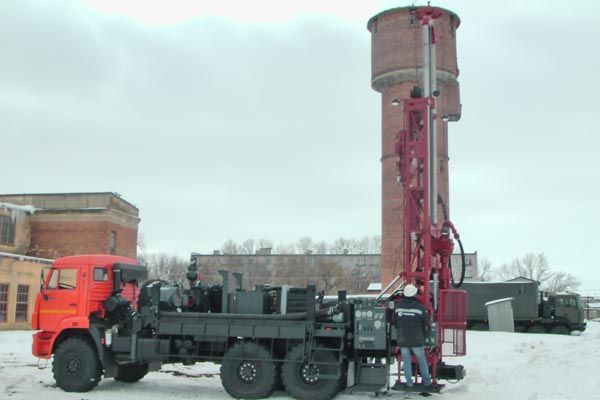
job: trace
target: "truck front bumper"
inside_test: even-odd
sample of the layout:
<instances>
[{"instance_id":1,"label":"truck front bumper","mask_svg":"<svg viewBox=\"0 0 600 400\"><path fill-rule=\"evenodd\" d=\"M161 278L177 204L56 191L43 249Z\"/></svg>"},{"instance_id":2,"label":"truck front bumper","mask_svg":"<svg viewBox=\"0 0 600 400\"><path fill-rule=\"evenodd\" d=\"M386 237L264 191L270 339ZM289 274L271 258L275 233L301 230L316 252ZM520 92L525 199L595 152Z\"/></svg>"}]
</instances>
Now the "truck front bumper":
<instances>
[{"instance_id":1,"label":"truck front bumper","mask_svg":"<svg viewBox=\"0 0 600 400\"><path fill-rule=\"evenodd\" d=\"M587 324L588 323L584 322L579 325L575 325L573 328L573 330L578 330L582 332L586 330L587 326Z\"/></svg>"},{"instance_id":2,"label":"truck front bumper","mask_svg":"<svg viewBox=\"0 0 600 400\"><path fill-rule=\"evenodd\" d=\"M52 352L52 346L54 342L54 332L49 332L41 331L33 334L32 351L32 355L38 358L47 359L51 358Z\"/></svg>"}]
</instances>

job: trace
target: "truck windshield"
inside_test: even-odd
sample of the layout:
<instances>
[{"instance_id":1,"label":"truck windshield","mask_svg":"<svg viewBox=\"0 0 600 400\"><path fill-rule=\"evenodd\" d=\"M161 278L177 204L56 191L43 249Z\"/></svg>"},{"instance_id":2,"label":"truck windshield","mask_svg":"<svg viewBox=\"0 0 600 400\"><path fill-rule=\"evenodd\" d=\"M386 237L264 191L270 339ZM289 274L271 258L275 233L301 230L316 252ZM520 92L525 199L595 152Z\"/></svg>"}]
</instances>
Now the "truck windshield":
<instances>
[{"instance_id":1,"label":"truck windshield","mask_svg":"<svg viewBox=\"0 0 600 400\"><path fill-rule=\"evenodd\" d=\"M50 277L48 281L47 289L51 290L58 289L76 289L77 273L77 269L73 268L61 269L54 268L50 270Z\"/></svg>"},{"instance_id":2,"label":"truck windshield","mask_svg":"<svg viewBox=\"0 0 600 400\"><path fill-rule=\"evenodd\" d=\"M573 297L559 297L555 298L554 304L556 308L566 307L569 308L578 308L579 306L578 298L575 296L571 296Z\"/></svg>"},{"instance_id":3,"label":"truck windshield","mask_svg":"<svg viewBox=\"0 0 600 400\"><path fill-rule=\"evenodd\" d=\"M569 297L566 302L568 307L577 308L578 306L577 298L575 297Z\"/></svg>"}]
</instances>

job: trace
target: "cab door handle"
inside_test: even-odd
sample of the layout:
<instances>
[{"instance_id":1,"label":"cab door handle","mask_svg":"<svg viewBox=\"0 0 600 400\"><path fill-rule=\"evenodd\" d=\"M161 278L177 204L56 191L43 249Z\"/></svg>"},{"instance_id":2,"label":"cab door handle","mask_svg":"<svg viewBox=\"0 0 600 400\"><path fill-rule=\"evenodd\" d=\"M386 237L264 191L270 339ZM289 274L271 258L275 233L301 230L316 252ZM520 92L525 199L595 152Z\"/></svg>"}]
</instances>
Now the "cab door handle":
<instances>
[{"instance_id":1,"label":"cab door handle","mask_svg":"<svg viewBox=\"0 0 600 400\"><path fill-rule=\"evenodd\" d=\"M73 307L77 306L77 303L71 303L67 306L72 307Z\"/></svg>"}]
</instances>

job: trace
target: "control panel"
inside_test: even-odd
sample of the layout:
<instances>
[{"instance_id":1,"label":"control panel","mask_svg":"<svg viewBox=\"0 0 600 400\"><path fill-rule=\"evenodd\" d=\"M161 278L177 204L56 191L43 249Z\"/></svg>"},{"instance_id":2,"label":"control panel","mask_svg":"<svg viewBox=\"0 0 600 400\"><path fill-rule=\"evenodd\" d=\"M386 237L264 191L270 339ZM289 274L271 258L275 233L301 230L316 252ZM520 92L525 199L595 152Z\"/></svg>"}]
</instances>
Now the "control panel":
<instances>
[{"instance_id":1,"label":"control panel","mask_svg":"<svg viewBox=\"0 0 600 400\"><path fill-rule=\"evenodd\" d=\"M388 310L385 305L375 302L368 302L355 304L354 313L354 345L356 350L387 350L389 334L388 336L389 325L387 319Z\"/></svg>"}]
</instances>

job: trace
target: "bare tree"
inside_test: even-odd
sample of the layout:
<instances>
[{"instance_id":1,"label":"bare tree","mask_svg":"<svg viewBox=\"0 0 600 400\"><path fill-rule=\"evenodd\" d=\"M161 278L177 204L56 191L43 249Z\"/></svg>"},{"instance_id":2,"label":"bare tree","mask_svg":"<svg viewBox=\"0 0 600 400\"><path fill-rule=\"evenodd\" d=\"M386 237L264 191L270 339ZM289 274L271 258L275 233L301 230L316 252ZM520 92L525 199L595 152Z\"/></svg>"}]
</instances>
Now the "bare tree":
<instances>
[{"instance_id":1,"label":"bare tree","mask_svg":"<svg viewBox=\"0 0 600 400\"><path fill-rule=\"evenodd\" d=\"M317 254L327 254L328 252L328 246L326 241L319 241L321 242L316 242L314 245L314 253Z\"/></svg>"},{"instance_id":2,"label":"bare tree","mask_svg":"<svg viewBox=\"0 0 600 400\"><path fill-rule=\"evenodd\" d=\"M515 278L519 276L519 270L515 271L512 264L502 264L500 267L496 268L495 273L496 277L500 280L504 281L509 280Z\"/></svg>"},{"instance_id":3,"label":"bare tree","mask_svg":"<svg viewBox=\"0 0 600 400\"><path fill-rule=\"evenodd\" d=\"M239 254L240 252L240 248L238 244L231 239L229 239L222 245L221 249L221 253L227 255L232 255Z\"/></svg>"},{"instance_id":4,"label":"bare tree","mask_svg":"<svg viewBox=\"0 0 600 400\"><path fill-rule=\"evenodd\" d=\"M244 241L241 246L241 252L247 254L254 254L255 250L255 243L254 239L248 239Z\"/></svg>"},{"instance_id":5,"label":"bare tree","mask_svg":"<svg viewBox=\"0 0 600 400\"><path fill-rule=\"evenodd\" d=\"M349 239L349 250L353 250L360 253L367 254L379 254L381 251L381 235L376 235L372 236L364 236L358 240Z\"/></svg>"},{"instance_id":6,"label":"bare tree","mask_svg":"<svg viewBox=\"0 0 600 400\"><path fill-rule=\"evenodd\" d=\"M493 278L494 270L493 265L490 259L484 257L480 259L478 267L477 276L477 280L482 282L489 281Z\"/></svg>"},{"instance_id":7,"label":"bare tree","mask_svg":"<svg viewBox=\"0 0 600 400\"><path fill-rule=\"evenodd\" d=\"M297 249L299 254L303 254L312 253L314 250L314 245L313 241L310 237L306 236L301 238L300 238L296 244Z\"/></svg>"},{"instance_id":8,"label":"bare tree","mask_svg":"<svg viewBox=\"0 0 600 400\"><path fill-rule=\"evenodd\" d=\"M296 254L296 248L295 244L291 243L287 243L289 244L279 244L273 249L273 253L276 254Z\"/></svg>"},{"instance_id":9,"label":"bare tree","mask_svg":"<svg viewBox=\"0 0 600 400\"><path fill-rule=\"evenodd\" d=\"M262 238L258 240L258 246L257 246L259 249L264 248L273 248L274 246L272 241L268 239Z\"/></svg>"},{"instance_id":10,"label":"bare tree","mask_svg":"<svg viewBox=\"0 0 600 400\"><path fill-rule=\"evenodd\" d=\"M575 276L565 272L556 272L552 274L551 278L548 279L542 289L549 292L560 292L564 291L569 288L575 289L582 284Z\"/></svg>"},{"instance_id":11,"label":"bare tree","mask_svg":"<svg viewBox=\"0 0 600 400\"><path fill-rule=\"evenodd\" d=\"M534 280L539 282L543 290L551 292L556 292L563 291L568 288L577 288L581 283L576 277L568 273L560 271L552 271L546 256L542 253L536 255L531 252L522 257L514 259L510 264L505 264L495 270L496 276L502 280L508 280L519 277L523 277ZM484 264L487 259L483 259L480 270L483 270Z\"/></svg>"},{"instance_id":12,"label":"bare tree","mask_svg":"<svg viewBox=\"0 0 600 400\"><path fill-rule=\"evenodd\" d=\"M542 253L536 255L532 253L529 253L521 258L517 258L512 261L512 267L515 272L518 272L519 276L525 277L529 279L537 281L543 284L545 282L552 277L552 272L547 259L545 255Z\"/></svg>"},{"instance_id":13,"label":"bare tree","mask_svg":"<svg viewBox=\"0 0 600 400\"><path fill-rule=\"evenodd\" d=\"M137 258L138 264L145 265L147 264L146 250L145 237L144 233L140 232L138 233L137 244Z\"/></svg>"},{"instance_id":14,"label":"bare tree","mask_svg":"<svg viewBox=\"0 0 600 400\"><path fill-rule=\"evenodd\" d=\"M371 242L370 244L370 239L368 236L364 236L360 239L356 240L356 244L357 250L359 253L364 254L370 253L370 248Z\"/></svg>"},{"instance_id":15,"label":"bare tree","mask_svg":"<svg viewBox=\"0 0 600 400\"><path fill-rule=\"evenodd\" d=\"M375 235L371 237L371 252L374 254L380 254L381 252L381 235Z\"/></svg>"},{"instance_id":16,"label":"bare tree","mask_svg":"<svg viewBox=\"0 0 600 400\"><path fill-rule=\"evenodd\" d=\"M344 277L344 270L340 265L335 262L319 260L312 269L310 268L311 275L315 281L318 289L323 290L327 293L329 293L339 286Z\"/></svg>"},{"instance_id":17,"label":"bare tree","mask_svg":"<svg viewBox=\"0 0 600 400\"><path fill-rule=\"evenodd\" d=\"M354 239L350 239L341 237L336 240L332 245L330 249L333 254L342 254L351 253L355 251L357 247L357 241Z\"/></svg>"},{"instance_id":18,"label":"bare tree","mask_svg":"<svg viewBox=\"0 0 600 400\"><path fill-rule=\"evenodd\" d=\"M175 283L186 284L187 282L186 276L188 261L179 256L162 253L157 254L147 254L148 275L149 279L161 279L171 283Z\"/></svg>"}]
</instances>

